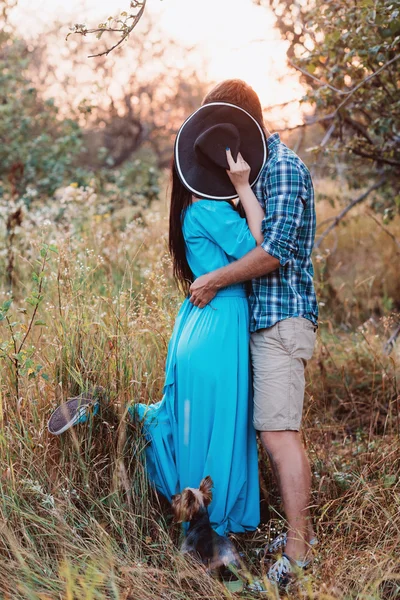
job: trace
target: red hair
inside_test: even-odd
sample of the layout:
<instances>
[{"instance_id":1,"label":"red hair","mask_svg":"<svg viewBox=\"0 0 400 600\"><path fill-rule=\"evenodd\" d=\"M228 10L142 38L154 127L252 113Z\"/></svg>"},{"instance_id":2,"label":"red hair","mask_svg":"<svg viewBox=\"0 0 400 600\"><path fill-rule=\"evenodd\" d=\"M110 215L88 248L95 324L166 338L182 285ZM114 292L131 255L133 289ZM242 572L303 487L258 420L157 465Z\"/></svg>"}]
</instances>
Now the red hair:
<instances>
[{"instance_id":1,"label":"red hair","mask_svg":"<svg viewBox=\"0 0 400 600\"><path fill-rule=\"evenodd\" d=\"M239 79L231 79L223 81L215 86L203 99L202 105L208 104L214 102L224 102L233 104L245 110L264 128L263 113L260 101L258 96L251 86Z\"/></svg>"}]
</instances>

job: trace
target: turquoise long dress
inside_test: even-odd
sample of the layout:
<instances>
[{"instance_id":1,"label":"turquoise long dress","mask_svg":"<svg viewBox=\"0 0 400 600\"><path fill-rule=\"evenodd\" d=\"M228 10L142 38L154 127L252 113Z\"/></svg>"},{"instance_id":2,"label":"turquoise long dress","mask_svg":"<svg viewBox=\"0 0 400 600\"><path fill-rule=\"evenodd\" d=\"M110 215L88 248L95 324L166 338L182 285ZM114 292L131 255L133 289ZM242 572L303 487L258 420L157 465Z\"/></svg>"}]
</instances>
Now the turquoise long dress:
<instances>
[{"instance_id":1,"label":"turquoise long dress","mask_svg":"<svg viewBox=\"0 0 400 600\"><path fill-rule=\"evenodd\" d=\"M252 391L249 356L249 308L245 288L241 285L235 285L220 291L207 307L200 310L185 299L176 320L167 355L164 394L160 402L149 405L137 404L138 417L143 420L145 434L149 442L146 449L146 468L150 479L158 491L168 499L186 487L197 488L202 478L209 474L214 481L213 499L209 509L211 524L218 533L239 532L255 529L259 523L259 492L256 436L252 423ZM223 201L201 200L189 206L184 217L183 231L187 249L187 260L196 278L242 257L256 246L246 222L229 203Z\"/></svg>"}]
</instances>

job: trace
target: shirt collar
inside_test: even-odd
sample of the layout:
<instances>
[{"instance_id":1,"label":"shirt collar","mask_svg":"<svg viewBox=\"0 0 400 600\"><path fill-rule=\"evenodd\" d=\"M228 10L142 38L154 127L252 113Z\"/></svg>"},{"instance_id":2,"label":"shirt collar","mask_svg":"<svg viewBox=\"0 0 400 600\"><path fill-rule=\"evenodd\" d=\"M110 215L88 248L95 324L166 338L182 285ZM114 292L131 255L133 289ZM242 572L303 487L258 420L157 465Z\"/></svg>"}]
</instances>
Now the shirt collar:
<instances>
[{"instance_id":1,"label":"shirt collar","mask_svg":"<svg viewBox=\"0 0 400 600\"><path fill-rule=\"evenodd\" d=\"M267 140L267 145L269 153L271 153L280 143L280 138L279 133L274 133L268 137Z\"/></svg>"}]
</instances>

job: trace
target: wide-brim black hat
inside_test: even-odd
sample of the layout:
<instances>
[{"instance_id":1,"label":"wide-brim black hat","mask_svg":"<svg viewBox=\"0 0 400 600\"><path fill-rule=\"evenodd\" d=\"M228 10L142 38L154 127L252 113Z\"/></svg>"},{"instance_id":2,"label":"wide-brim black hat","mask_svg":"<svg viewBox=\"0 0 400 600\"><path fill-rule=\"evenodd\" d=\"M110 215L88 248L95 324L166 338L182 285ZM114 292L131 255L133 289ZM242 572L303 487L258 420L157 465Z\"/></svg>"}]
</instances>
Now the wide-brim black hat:
<instances>
[{"instance_id":1,"label":"wide-brim black hat","mask_svg":"<svg viewBox=\"0 0 400 600\"><path fill-rule=\"evenodd\" d=\"M249 182L251 186L255 184L267 159L267 146L264 131L258 122L246 111L232 104L220 102L215 102L203 106L188 117L181 127L176 138L174 151L175 167L184 186L198 197L220 200L229 200L234 198L238 195L226 172L229 168L226 155L226 148L229 147L235 162L239 151L251 168Z\"/></svg>"}]
</instances>

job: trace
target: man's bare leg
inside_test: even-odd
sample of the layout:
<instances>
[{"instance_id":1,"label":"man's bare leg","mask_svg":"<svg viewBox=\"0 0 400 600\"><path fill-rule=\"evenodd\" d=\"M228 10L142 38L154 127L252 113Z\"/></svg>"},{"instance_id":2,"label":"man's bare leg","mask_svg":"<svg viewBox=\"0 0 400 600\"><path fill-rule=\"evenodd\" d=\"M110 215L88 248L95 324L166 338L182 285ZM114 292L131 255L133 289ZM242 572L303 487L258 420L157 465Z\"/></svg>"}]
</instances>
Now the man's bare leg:
<instances>
[{"instance_id":1,"label":"man's bare leg","mask_svg":"<svg viewBox=\"0 0 400 600\"><path fill-rule=\"evenodd\" d=\"M285 550L288 556L296 560L301 560L305 558L309 549L308 542L315 536L308 508L310 503L311 487L311 474L309 462L298 431L265 431L260 433L262 443L271 461L273 470L278 479L278 483L285 513L288 523L287 544Z\"/></svg>"}]
</instances>

